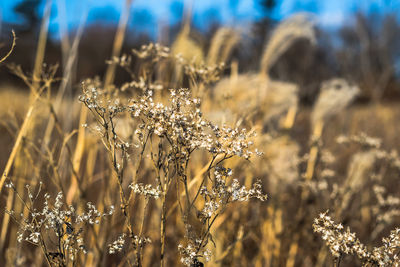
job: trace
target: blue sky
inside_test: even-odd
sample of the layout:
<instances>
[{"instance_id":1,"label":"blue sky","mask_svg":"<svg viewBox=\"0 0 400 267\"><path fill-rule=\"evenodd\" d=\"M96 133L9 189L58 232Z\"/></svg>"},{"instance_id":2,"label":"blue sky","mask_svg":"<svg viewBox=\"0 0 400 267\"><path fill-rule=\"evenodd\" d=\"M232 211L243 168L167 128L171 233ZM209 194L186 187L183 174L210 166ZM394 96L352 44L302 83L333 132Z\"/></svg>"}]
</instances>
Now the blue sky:
<instances>
[{"instance_id":1,"label":"blue sky","mask_svg":"<svg viewBox=\"0 0 400 267\"><path fill-rule=\"evenodd\" d=\"M155 34L158 25L164 22L175 23L179 21L184 7L192 3L193 17L195 24L201 28L206 28L212 20L235 26L240 25L244 26L248 23L263 16L256 0L134 0L131 9L130 26ZM277 0L278 4L271 15L276 19L282 19L296 12L303 11L315 13L320 26L333 27L347 23L351 23L351 16L355 11L372 12L370 11L400 13L400 0L325 0L321 1L315 0ZM60 16L57 15L59 2L64 1L66 5L66 15L69 27L73 28L77 26L83 14L88 11L88 22L100 21L106 22L117 22L124 5L125 0L53 0L52 11L55 15L51 18L51 30L55 35L58 31L58 24ZM13 6L22 0L0 0L0 14L2 19L7 22L18 22L22 20L12 12Z\"/></svg>"}]
</instances>

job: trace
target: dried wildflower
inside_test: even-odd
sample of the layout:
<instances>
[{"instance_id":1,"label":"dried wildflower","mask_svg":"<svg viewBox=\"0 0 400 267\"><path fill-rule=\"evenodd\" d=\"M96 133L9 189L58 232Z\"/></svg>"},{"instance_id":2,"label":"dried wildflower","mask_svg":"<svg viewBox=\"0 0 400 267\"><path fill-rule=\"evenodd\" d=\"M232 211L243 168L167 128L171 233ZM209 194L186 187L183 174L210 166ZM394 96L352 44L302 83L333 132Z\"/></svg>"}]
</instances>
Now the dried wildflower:
<instances>
[{"instance_id":1,"label":"dried wildflower","mask_svg":"<svg viewBox=\"0 0 400 267\"><path fill-rule=\"evenodd\" d=\"M220 127L204 119L200 110L200 100L195 98L190 98L190 92L186 89L171 90L170 106L165 106L160 103L154 103L152 97L148 95L144 95L139 101L134 100L129 107L132 116L142 119L145 123L135 131L141 140L144 135L144 129L151 131L160 137L165 137L178 147L186 147L191 151L199 148L203 148L214 154L225 154L227 158L235 155L249 159L254 152L249 149L253 144L249 139L254 136L253 132L248 133L245 129L230 128L226 126Z\"/></svg>"},{"instance_id":2,"label":"dried wildflower","mask_svg":"<svg viewBox=\"0 0 400 267\"><path fill-rule=\"evenodd\" d=\"M25 216L22 213L20 218L16 218L14 211L6 211L19 225L17 236L18 243L24 241L37 245L44 244L56 236L58 239L57 243L58 245L57 252L50 252L46 250L46 246L41 246L46 255L57 255L59 261L63 262L68 259L73 262L77 258L77 253L81 252L86 253L86 249L83 243L83 226L86 224L99 224L101 217L113 214L113 206L108 213L100 213L93 204L87 202L87 211L80 214L78 214L73 206L66 206L63 201L63 195L60 191L57 195L53 204L49 203L51 198L50 194L44 194L44 201L41 206L41 210L37 210L35 201L40 192L40 187L38 191L35 195L37 197L30 197L30 202L25 204L30 213ZM26 191L31 192L29 185ZM28 193L29 196L34 194Z\"/></svg>"},{"instance_id":3,"label":"dried wildflower","mask_svg":"<svg viewBox=\"0 0 400 267\"><path fill-rule=\"evenodd\" d=\"M151 239L148 237L140 237L136 235L135 235L133 239L135 244L136 244L137 247L142 247L146 244L147 244L151 243Z\"/></svg>"},{"instance_id":4,"label":"dried wildflower","mask_svg":"<svg viewBox=\"0 0 400 267\"><path fill-rule=\"evenodd\" d=\"M10 181L6 183L5 182L5 187L8 188L14 188L15 187L13 183Z\"/></svg>"},{"instance_id":5,"label":"dried wildflower","mask_svg":"<svg viewBox=\"0 0 400 267\"><path fill-rule=\"evenodd\" d=\"M374 248L371 254L371 260L379 266L400 266L400 259L399 255L400 251L400 228L396 228L396 229L391 231L389 237L382 239L383 246Z\"/></svg>"},{"instance_id":6,"label":"dried wildflower","mask_svg":"<svg viewBox=\"0 0 400 267\"><path fill-rule=\"evenodd\" d=\"M246 187L241 185L237 179L233 179L232 183L228 186L227 178L233 175L232 169L217 166L214 173L215 179L212 187L209 191L206 186L201 189L200 194L206 199L205 208L208 214L212 211L216 211L221 204L224 206L231 202L238 201L247 201L252 198L256 198L264 202L267 198L267 195L262 192L261 180L256 181L250 189L246 189Z\"/></svg>"},{"instance_id":7,"label":"dried wildflower","mask_svg":"<svg viewBox=\"0 0 400 267\"><path fill-rule=\"evenodd\" d=\"M384 186L374 185L373 190L377 201L376 205L373 205L372 208L373 214L375 214L378 225L388 225L396 221L396 219L400 217L400 198L392 195L388 195ZM381 227L375 228L379 231Z\"/></svg>"},{"instance_id":8,"label":"dried wildflower","mask_svg":"<svg viewBox=\"0 0 400 267\"><path fill-rule=\"evenodd\" d=\"M221 201L210 200L204 204L204 207L202 211L201 211L205 219L206 218L210 218L215 215L216 211L219 209L221 202Z\"/></svg>"},{"instance_id":9,"label":"dried wildflower","mask_svg":"<svg viewBox=\"0 0 400 267\"><path fill-rule=\"evenodd\" d=\"M152 197L155 199L158 199L162 193L161 189L159 187L155 188L151 185L150 184L144 185L141 183L137 184L132 184L128 186L137 194L143 195L147 198Z\"/></svg>"},{"instance_id":10,"label":"dried wildflower","mask_svg":"<svg viewBox=\"0 0 400 267\"><path fill-rule=\"evenodd\" d=\"M165 201L169 186L174 178L179 191L180 183L185 187L187 201L184 208L179 206L186 229L185 242L189 246L180 249L182 255L182 262L186 265L198 266L200 257L209 258L211 253L205 247L211 238L210 229L217 216L221 214L229 203L237 201L246 201L252 198L257 198L263 201L267 198L263 193L260 181L255 182L251 188L242 187L237 179L229 180L233 173L231 169L222 167L222 162L235 156L249 159L254 155L261 155L260 151L252 149L254 132L249 132L244 129L233 128L226 125L218 126L203 118L200 99L192 97L192 92L188 89L171 89L168 103L158 103L153 100L153 90L151 81L139 78L139 81L133 81L128 86L142 89L141 97L135 97L124 103L115 95L97 85L93 86L88 84L84 85L83 94L80 99L94 114L104 144L110 154L114 171L117 175L120 191L121 210L128 222L127 226L139 265L143 246L151 241L141 233L137 235L130 224L131 219L128 206L130 198L125 197L124 187L122 182L130 145L118 135L116 120L124 115L129 115L135 128L134 132L135 138L138 142L133 146L142 150L140 157L145 158L146 147L151 147L148 157L151 159L157 173L155 180L157 187L151 184L134 183L129 186L133 193L144 195L148 204L148 198L161 199L163 207L162 220L165 224L166 201ZM197 150L201 150L210 155L213 160L207 171L207 175L212 175L211 171L215 168L215 180L211 187L198 187L199 192L192 200L188 187L188 166L192 153ZM187 69L195 79L205 79L209 82L216 78L219 68L210 68L200 69L195 67ZM154 46L149 46L135 52L142 59L167 57L167 52ZM203 223L203 233L197 233L189 223L192 218ZM109 246L109 250L114 253L121 249L122 237ZM197 200L200 195L204 198L204 206L200 209ZM161 241L163 247L165 238L165 228L162 226ZM154 142L158 142L158 153L153 152ZM97 214L96 210L91 208L93 214ZM146 213L146 204L143 212Z\"/></svg>"},{"instance_id":11,"label":"dried wildflower","mask_svg":"<svg viewBox=\"0 0 400 267\"><path fill-rule=\"evenodd\" d=\"M117 240L113 241L112 243L108 245L108 250L109 254L114 254L121 251L123 248L124 247L126 234L125 233L119 236L118 236Z\"/></svg>"},{"instance_id":12,"label":"dried wildflower","mask_svg":"<svg viewBox=\"0 0 400 267\"><path fill-rule=\"evenodd\" d=\"M200 81L206 84L212 83L218 81L225 67L224 63L215 64L211 66L208 66L204 64L188 63L187 62L184 66L184 70L186 74L194 80L196 81Z\"/></svg>"},{"instance_id":13,"label":"dried wildflower","mask_svg":"<svg viewBox=\"0 0 400 267\"><path fill-rule=\"evenodd\" d=\"M150 43L151 44L141 46L140 50L138 50L132 49L132 53L141 59L150 59L154 62L157 62L162 59L169 58L170 56L170 49L157 43L156 44Z\"/></svg>"},{"instance_id":14,"label":"dried wildflower","mask_svg":"<svg viewBox=\"0 0 400 267\"><path fill-rule=\"evenodd\" d=\"M84 103L91 110L96 114L103 118L101 119L106 119L105 114L109 117L114 117L120 113L122 113L125 109L124 103L119 98L115 98L110 101L109 92L101 87L100 81L96 80L86 79L82 84L83 94L79 96L79 100Z\"/></svg>"},{"instance_id":15,"label":"dried wildflower","mask_svg":"<svg viewBox=\"0 0 400 267\"><path fill-rule=\"evenodd\" d=\"M164 86L160 83L159 82L151 83L147 82L143 77L139 77L139 80L137 81L133 81L125 83L121 86L121 91L123 92L129 89L139 89L144 92L147 90L154 91L159 91L164 89Z\"/></svg>"},{"instance_id":16,"label":"dried wildflower","mask_svg":"<svg viewBox=\"0 0 400 267\"><path fill-rule=\"evenodd\" d=\"M343 254L356 254L361 258L368 257L369 253L364 245L357 239L355 234L351 232L348 227L345 231L342 224L336 224L327 214L327 212L321 214L316 219L315 217L313 227L314 231L321 234L324 241L329 248L331 252L334 257L339 258Z\"/></svg>"},{"instance_id":17,"label":"dried wildflower","mask_svg":"<svg viewBox=\"0 0 400 267\"><path fill-rule=\"evenodd\" d=\"M321 234L325 243L329 248L332 255L336 258L338 258L345 254L350 255L355 255L365 263L371 263L377 266L383 267L388 266L400 266L400 261L399 255L400 251L400 229L396 229L391 232L388 238L382 238L383 246L373 248L372 251L368 250L366 246L360 242L355 233L352 233L348 227L344 230L343 224L336 224L326 212L320 214L319 217L315 218L313 226L314 231Z\"/></svg>"},{"instance_id":18,"label":"dried wildflower","mask_svg":"<svg viewBox=\"0 0 400 267\"><path fill-rule=\"evenodd\" d=\"M192 266L197 260L198 255L197 255L195 246L191 245L193 244L189 244L186 246L181 245L183 244L179 244L178 247L178 249L181 255L181 263L186 266Z\"/></svg>"},{"instance_id":19,"label":"dried wildflower","mask_svg":"<svg viewBox=\"0 0 400 267\"><path fill-rule=\"evenodd\" d=\"M105 62L108 64L116 64L122 67L127 67L131 65L132 60L131 56L128 56L124 54L120 57L112 57L112 59Z\"/></svg>"}]
</instances>

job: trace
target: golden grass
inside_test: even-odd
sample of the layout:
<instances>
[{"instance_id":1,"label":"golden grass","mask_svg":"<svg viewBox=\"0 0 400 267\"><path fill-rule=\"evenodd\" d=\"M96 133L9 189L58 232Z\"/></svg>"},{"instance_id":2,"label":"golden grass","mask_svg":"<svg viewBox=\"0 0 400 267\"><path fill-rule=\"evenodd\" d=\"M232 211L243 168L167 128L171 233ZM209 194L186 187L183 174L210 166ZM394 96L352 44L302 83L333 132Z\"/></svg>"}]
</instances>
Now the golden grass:
<instances>
[{"instance_id":1,"label":"golden grass","mask_svg":"<svg viewBox=\"0 0 400 267\"><path fill-rule=\"evenodd\" d=\"M338 92L334 80L323 83L320 96L313 108L298 105L298 85L270 79L270 69L295 40L302 38L315 42L313 26L306 15L298 15L278 26L265 46L258 73L238 73L238 61L231 60L231 74L216 83L186 73L189 67L202 74L208 70L200 67L205 61L210 65L227 62L233 49L240 39L235 30L222 28L214 36L208 52L190 36L190 28L187 22L172 46L169 64L155 63L155 68L172 64L164 84L180 87L184 79L189 80L190 89L202 98L206 119L257 133L251 140L258 149L265 153L261 158L252 157L248 160L209 153L205 150L195 151L185 164L179 165L186 152L171 139L162 141L163 135L152 135L157 128L144 128L144 139L140 139L135 130L143 130L133 114L113 117L86 104L88 108L65 95L77 56L77 47L83 31L79 31L71 45L68 39L63 39L64 55L63 79L58 96L51 96L50 91L53 80L44 81L37 79L44 59L48 12L43 22L38 47L33 80L22 75L25 82L33 81L30 93L11 89L0 89L0 116L3 121L1 143L13 139L1 156L4 171L0 182L1 202L9 210L31 216L33 211L18 201L20 197L29 204L29 197L24 186L29 183L32 190L37 190L42 180L44 189L52 194L52 200L61 190L67 205L73 205L77 213L84 212L86 202L94 203L100 213L106 213L110 205L115 205L117 210L112 217L102 216L98 224L85 224L83 238L88 250L73 260L77 266L180 266L183 256L178 253L178 244L187 245L198 232L204 245L196 253L196 260L208 266L330 266L339 262L312 232L313 219L328 208L337 219L342 219L358 231L365 240L373 244L395 226L398 194L394 188L400 164L395 149L399 149L399 126L392 124L400 114L398 105L370 105L358 106L350 103L356 96L357 89L340 80L342 91ZM243 186L250 189L259 177L270 198L265 202L249 201L233 202L231 206L224 206L212 220L202 218L202 212L209 200L198 197L201 187L211 188L217 181L212 164L229 167ZM1 215L0 256L9 264L18 260L27 266L58 265L50 254L57 249L56 236L50 236L38 246L17 242L17 225L10 223L10 215ZM98 97L118 107L127 103L126 92L111 91L117 65L110 64L104 79L104 94ZM122 48L131 0L127 0L114 41L112 57L119 57ZM150 184L163 192L157 200L129 189L131 183ZM131 242L126 242L121 253L109 256L108 248L123 232ZM14 183L15 190L3 190L6 179ZM87 80L83 86L87 95L94 91L86 90L96 82ZM339 145L336 138L341 135L346 136L345 145ZM383 145L375 145L370 136L378 136ZM378 197L372 188L378 186L385 188ZM204 253L208 248L211 253L210 261L206 264ZM344 266L359 264L358 259L349 259ZM164 104L168 103L164 93L156 96ZM175 55L181 53L183 60L175 65ZM155 82L151 77L144 77L149 86ZM58 266L73 266L64 259ZM142 120L153 119L150 111ZM233 178L227 176L226 183L231 185ZM152 244L144 244L146 238L151 238ZM129 87L134 98L138 93ZM139 75L146 72L144 64ZM384 197L392 201L382 203ZM152 111L157 113L156 103ZM68 230L77 233L78 229Z\"/></svg>"}]
</instances>

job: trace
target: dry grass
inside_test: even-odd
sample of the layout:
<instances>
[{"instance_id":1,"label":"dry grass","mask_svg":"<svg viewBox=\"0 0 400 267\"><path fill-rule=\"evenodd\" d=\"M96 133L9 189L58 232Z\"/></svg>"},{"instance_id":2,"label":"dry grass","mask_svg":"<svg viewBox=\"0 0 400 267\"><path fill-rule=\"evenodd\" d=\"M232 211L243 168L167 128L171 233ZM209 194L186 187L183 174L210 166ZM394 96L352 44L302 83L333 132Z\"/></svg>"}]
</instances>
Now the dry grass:
<instances>
[{"instance_id":1,"label":"dry grass","mask_svg":"<svg viewBox=\"0 0 400 267\"><path fill-rule=\"evenodd\" d=\"M0 91L1 145L0 165L3 169L0 204L8 210L1 214L0 261L9 266L180 266L332 266L399 266L399 235L400 199L398 194L400 163L398 126L393 123L400 113L397 105L353 105L358 89L340 78L322 83L319 98L311 109L298 105L298 85L270 79L269 70L297 38L305 38L315 43L312 24L306 15L297 15L276 28L261 57L259 73L237 73L237 62L231 61L231 75L221 77L233 48L241 38L233 29L220 29L215 35L209 51L205 51L190 36L190 27L186 24L171 49L158 45L149 45L119 58L127 18L123 16L117 34L108 72L103 83L100 79L88 79L82 82L80 96L51 95L55 80L53 67L38 69L44 56L44 44L39 45L36 68L36 76L30 77L17 67L13 69L29 87L31 95L11 89ZM64 68L64 90L70 76L80 34L71 46L67 41ZM132 80L119 87L112 85L115 72L124 69L132 76ZM136 65L132 66L131 57L137 57Z\"/></svg>"}]
</instances>

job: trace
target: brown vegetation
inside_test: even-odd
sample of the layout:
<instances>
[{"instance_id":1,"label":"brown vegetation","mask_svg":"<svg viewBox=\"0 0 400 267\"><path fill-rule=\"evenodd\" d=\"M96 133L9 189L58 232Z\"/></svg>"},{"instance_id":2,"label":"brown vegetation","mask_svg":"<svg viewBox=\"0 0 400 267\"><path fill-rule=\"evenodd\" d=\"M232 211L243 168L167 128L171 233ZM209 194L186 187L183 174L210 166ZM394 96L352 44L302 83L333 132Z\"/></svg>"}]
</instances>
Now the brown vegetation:
<instances>
[{"instance_id":1,"label":"brown vegetation","mask_svg":"<svg viewBox=\"0 0 400 267\"><path fill-rule=\"evenodd\" d=\"M79 35L64 53L60 76L56 66L43 65L45 37L40 38L33 75L29 75L19 65L10 65L10 69L29 87L29 95L10 89L1 91L1 142L3 149L0 160L2 170L0 203L7 211L0 214L0 261L9 266L175 266L329 266L399 266L399 222L400 211L399 184L400 159L398 155L399 127L393 123L400 113L396 105L378 103L387 92L393 72L367 78L384 82L367 89L356 80L323 76L313 105L304 105L303 84L281 79L273 72L299 40L317 45L317 33L313 23L307 15L299 14L281 23L271 34L258 61L259 67L251 72L239 72L241 61L235 59L241 36L232 29L222 28L216 32L207 51L191 35L192 30L187 23L169 48L158 44L148 44L123 55L122 47L124 20L117 32L104 79L88 78L81 81L77 95L71 91L76 71ZM355 100L367 97L372 103L361 105ZM124 78L115 82L114 77L121 73ZM47 28L42 27L41 36L46 35ZM364 71L375 73L371 67Z\"/></svg>"}]
</instances>

